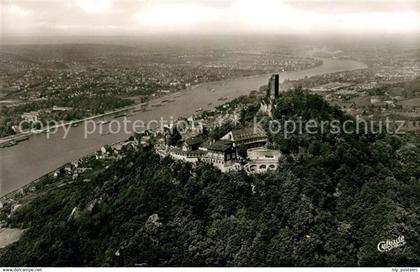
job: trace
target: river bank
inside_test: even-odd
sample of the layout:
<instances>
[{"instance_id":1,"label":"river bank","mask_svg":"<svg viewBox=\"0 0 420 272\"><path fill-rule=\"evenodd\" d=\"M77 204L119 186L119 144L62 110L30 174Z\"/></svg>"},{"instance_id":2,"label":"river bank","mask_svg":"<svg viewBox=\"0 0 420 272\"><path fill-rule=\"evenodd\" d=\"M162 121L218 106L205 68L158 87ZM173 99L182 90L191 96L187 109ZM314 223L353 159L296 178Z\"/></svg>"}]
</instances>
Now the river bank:
<instances>
[{"instance_id":1,"label":"river bank","mask_svg":"<svg viewBox=\"0 0 420 272\"><path fill-rule=\"evenodd\" d=\"M33 135L44 133L64 127L71 126L76 126L86 121L98 119L116 114L122 113L126 113L137 109L145 103L141 103L143 104L138 104L122 108L116 110L93 116L88 117L78 120L60 123L60 124L40 129L27 131L14 135L0 138L0 148L6 148L8 144L13 141L18 142L29 139L28 137L30 137Z\"/></svg>"},{"instance_id":2,"label":"river bank","mask_svg":"<svg viewBox=\"0 0 420 272\"><path fill-rule=\"evenodd\" d=\"M84 138L84 126L80 125L76 127L71 127L65 136L64 129L60 129L53 135L47 138L45 134L35 134L28 140L11 147L0 149L1 164L0 187L0 197L23 186L70 161L76 160L99 149L103 146L127 139L130 135L122 131L118 133L102 134L98 131ZM222 97L231 100L242 95L246 95L267 83L270 74L206 83L187 88L179 93L170 94L166 98L161 97L148 103L144 111L135 112L130 116L123 117L131 121L140 120L144 122L163 119L167 120L190 116L200 109L205 110L210 110L226 102L218 100ZM279 73L282 81L286 79L297 79L316 75L367 68L365 64L356 61L346 60L325 60L322 66L311 69L300 71ZM168 100L172 102L161 103L161 100ZM122 117L111 119L120 121ZM159 104L159 107L151 107Z\"/></svg>"}]
</instances>

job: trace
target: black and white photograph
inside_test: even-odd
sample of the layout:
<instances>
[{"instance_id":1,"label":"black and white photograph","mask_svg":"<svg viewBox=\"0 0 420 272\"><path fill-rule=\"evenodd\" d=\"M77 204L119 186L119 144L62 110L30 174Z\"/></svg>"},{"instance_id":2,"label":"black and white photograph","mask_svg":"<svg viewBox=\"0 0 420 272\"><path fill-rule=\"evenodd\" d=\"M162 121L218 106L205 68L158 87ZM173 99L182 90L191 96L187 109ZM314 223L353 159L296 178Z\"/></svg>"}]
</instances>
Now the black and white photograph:
<instances>
[{"instance_id":1,"label":"black and white photograph","mask_svg":"<svg viewBox=\"0 0 420 272\"><path fill-rule=\"evenodd\" d=\"M95 271L101 270L140 271L152 268L174 268L184 271L226 268L230 270L263 268L281 271L359 271L420 272L420 0L0 0L0 268L2 272Z\"/></svg>"}]
</instances>

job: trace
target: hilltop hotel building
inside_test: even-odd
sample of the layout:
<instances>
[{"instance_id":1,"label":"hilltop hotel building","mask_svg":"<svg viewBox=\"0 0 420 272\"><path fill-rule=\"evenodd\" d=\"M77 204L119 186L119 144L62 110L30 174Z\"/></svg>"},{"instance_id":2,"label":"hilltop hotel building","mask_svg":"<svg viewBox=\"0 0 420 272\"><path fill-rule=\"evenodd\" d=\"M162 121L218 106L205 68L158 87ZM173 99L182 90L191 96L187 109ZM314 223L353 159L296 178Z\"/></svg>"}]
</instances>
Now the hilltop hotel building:
<instances>
[{"instance_id":1,"label":"hilltop hotel building","mask_svg":"<svg viewBox=\"0 0 420 272\"><path fill-rule=\"evenodd\" d=\"M225 172L244 169L249 173L263 173L270 170L277 170L281 156L280 152L275 150L270 150L265 147L268 141L265 131L260 128L252 128L248 127L230 131L218 140L208 140L203 135L199 135L186 139L181 146L171 146L167 140L163 149L158 150L161 156L169 156L176 160L180 160L193 163L204 161ZM279 75L275 74L270 77L267 89L267 94L260 106L260 110L270 115L274 102L280 95ZM246 146L249 162L243 166L238 162L237 146ZM171 134L171 129L166 132Z\"/></svg>"}]
</instances>

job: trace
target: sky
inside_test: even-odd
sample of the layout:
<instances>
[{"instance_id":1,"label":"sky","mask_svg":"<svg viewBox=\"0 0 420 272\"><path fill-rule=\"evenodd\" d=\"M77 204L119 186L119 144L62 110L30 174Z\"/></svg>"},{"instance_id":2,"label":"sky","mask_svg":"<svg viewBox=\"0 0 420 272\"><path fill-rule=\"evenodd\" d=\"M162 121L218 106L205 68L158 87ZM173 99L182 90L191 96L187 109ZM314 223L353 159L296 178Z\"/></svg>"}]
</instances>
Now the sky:
<instances>
[{"instance_id":1,"label":"sky","mask_svg":"<svg viewBox=\"0 0 420 272\"><path fill-rule=\"evenodd\" d=\"M420 26L420 0L0 0L1 32L5 35L89 35L172 34L333 34L419 34Z\"/></svg>"}]
</instances>

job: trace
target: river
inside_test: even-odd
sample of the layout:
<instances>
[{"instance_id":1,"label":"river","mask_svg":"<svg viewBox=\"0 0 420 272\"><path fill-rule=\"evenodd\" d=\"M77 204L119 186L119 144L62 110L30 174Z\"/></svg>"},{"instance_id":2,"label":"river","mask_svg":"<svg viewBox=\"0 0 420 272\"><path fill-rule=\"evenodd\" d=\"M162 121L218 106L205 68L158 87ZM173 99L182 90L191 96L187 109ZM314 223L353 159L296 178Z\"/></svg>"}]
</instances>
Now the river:
<instances>
[{"instance_id":1,"label":"river","mask_svg":"<svg viewBox=\"0 0 420 272\"><path fill-rule=\"evenodd\" d=\"M103 146L127 139L129 135L122 131L116 134L101 135L99 131L85 138L84 123L77 127L71 127L67 136L64 140L64 129L59 130L48 138L46 134L33 135L30 139L12 147L0 149L0 197L23 186L68 162L76 160L99 149ZM194 113L199 109L211 109L226 102L218 99L223 98L230 100L241 95L245 95L267 83L270 75L262 75L245 77L215 82L205 83L188 88L179 93L156 99L149 103L150 110L145 112L140 111L131 116L127 116L128 120L142 120L146 122L150 120L177 118L182 116L187 117ZM351 60L324 60L323 65L307 70L280 73L280 80L289 79L293 80L316 75L367 68L365 64ZM167 99L171 102L161 103ZM161 104L158 108L151 106Z\"/></svg>"}]
</instances>

